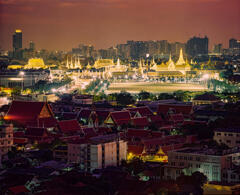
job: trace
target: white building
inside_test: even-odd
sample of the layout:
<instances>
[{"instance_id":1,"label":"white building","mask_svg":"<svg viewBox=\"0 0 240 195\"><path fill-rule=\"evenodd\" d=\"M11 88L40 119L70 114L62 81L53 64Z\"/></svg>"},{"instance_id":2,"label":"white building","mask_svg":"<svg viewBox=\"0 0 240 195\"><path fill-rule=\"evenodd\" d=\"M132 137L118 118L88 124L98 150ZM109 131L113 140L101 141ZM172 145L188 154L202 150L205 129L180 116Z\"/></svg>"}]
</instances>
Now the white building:
<instances>
[{"instance_id":1,"label":"white building","mask_svg":"<svg viewBox=\"0 0 240 195\"><path fill-rule=\"evenodd\" d=\"M122 160L126 160L127 154L127 142L122 140L119 140L117 136L115 135L107 135L103 136L100 136L91 138L86 140L86 139L79 140L68 143L68 162L71 163L75 163L80 164L81 169L85 170L86 171L91 171L95 169L100 169L104 168L108 166L116 166L120 165L121 161Z\"/></svg>"},{"instance_id":2,"label":"white building","mask_svg":"<svg viewBox=\"0 0 240 195\"><path fill-rule=\"evenodd\" d=\"M219 129L215 130L214 134L214 138L213 139L220 144L222 143L228 145L226 146L233 147L240 146L240 128L222 128L224 129Z\"/></svg>"},{"instance_id":3,"label":"white building","mask_svg":"<svg viewBox=\"0 0 240 195\"><path fill-rule=\"evenodd\" d=\"M213 149L203 148L184 148L179 150L169 151L168 154L168 165L171 166L180 168L180 166L187 175L191 175L193 172L198 171L202 173L207 176L209 181L221 181L222 171L224 169L226 169L231 168L232 164L233 163L237 165L240 161L240 148L231 149L231 150L222 151L218 151ZM166 177L167 175L171 175L166 173ZM173 179L177 179L175 178L170 178Z\"/></svg>"}]
</instances>

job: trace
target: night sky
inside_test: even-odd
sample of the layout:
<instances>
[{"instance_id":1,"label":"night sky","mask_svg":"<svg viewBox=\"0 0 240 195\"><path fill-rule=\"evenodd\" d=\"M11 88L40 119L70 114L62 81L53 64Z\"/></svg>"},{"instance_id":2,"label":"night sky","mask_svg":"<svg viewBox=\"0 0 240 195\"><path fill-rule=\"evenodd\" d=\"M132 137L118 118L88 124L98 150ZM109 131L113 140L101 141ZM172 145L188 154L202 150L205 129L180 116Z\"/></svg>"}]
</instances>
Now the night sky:
<instances>
[{"instance_id":1,"label":"night sky","mask_svg":"<svg viewBox=\"0 0 240 195\"><path fill-rule=\"evenodd\" d=\"M240 40L240 0L0 0L0 49L12 49L12 35L16 28L22 29L23 33L23 46L27 47L30 40L35 41L37 49L45 48L50 49L69 50L73 47L77 47L79 43L92 44L99 48L106 48L120 43L124 43L128 40L164 40L185 42L192 36L207 35L210 40L210 49L212 49L212 45L216 43L223 43L225 47L228 47L228 40L233 37Z\"/></svg>"}]
</instances>

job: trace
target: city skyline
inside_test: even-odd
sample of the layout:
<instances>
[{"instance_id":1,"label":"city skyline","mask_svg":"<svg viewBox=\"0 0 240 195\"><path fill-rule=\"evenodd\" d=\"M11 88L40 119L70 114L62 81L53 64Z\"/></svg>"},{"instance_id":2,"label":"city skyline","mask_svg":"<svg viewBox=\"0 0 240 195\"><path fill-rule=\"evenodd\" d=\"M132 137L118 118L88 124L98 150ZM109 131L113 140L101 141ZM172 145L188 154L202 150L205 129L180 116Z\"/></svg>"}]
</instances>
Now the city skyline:
<instances>
[{"instance_id":1,"label":"city skyline","mask_svg":"<svg viewBox=\"0 0 240 195\"><path fill-rule=\"evenodd\" d=\"M201 0L197 2L193 2L188 0L172 0L168 1L164 0L139 1L131 0L132 1L106 0L76 1L54 0L50 3L45 0L41 1L35 0L30 3L26 0L19 1L13 0L6 0L0 3L0 18L1 36L0 34L1 49L12 49L12 35L15 29L21 28L23 32L23 47L28 47L30 41L35 42L38 49L45 48L51 50L55 49L64 50L69 50L74 47L77 47L79 43L91 44L98 48L107 48L122 43L126 43L127 40L145 41L152 40L167 40L171 42L187 42L188 39L194 36L208 36L210 41L209 49L211 50L214 44L223 43L223 47L228 47L228 42L230 38L234 38L239 39L240 29L240 25L238 21L240 14L239 10L240 2L236 0Z\"/></svg>"}]
</instances>

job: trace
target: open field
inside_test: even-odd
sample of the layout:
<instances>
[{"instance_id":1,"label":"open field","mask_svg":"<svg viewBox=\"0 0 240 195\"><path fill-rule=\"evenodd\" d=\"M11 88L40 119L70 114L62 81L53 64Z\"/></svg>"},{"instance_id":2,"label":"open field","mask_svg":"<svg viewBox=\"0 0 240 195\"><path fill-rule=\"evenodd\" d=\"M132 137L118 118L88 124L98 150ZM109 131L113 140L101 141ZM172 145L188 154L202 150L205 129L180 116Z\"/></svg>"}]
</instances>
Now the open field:
<instances>
[{"instance_id":1,"label":"open field","mask_svg":"<svg viewBox=\"0 0 240 195\"><path fill-rule=\"evenodd\" d=\"M207 87L202 85L189 83L168 83L150 82L130 82L126 83L111 83L106 93L113 93L122 91L126 91L132 93L139 93L141 90L153 93L170 93L178 90L189 91L206 91L208 90Z\"/></svg>"}]
</instances>

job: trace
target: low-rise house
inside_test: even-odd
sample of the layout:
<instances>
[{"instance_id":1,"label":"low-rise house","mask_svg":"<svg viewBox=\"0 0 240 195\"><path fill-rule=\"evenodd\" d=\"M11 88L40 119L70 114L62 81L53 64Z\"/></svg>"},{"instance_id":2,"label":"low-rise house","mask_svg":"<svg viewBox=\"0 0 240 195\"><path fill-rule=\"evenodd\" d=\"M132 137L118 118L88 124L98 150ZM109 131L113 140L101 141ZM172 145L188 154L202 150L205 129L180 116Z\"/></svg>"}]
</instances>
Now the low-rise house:
<instances>
[{"instance_id":1,"label":"low-rise house","mask_svg":"<svg viewBox=\"0 0 240 195\"><path fill-rule=\"evenodd\" d=\"M119 130L122 129L120 128L124 126L126 127L128 126L131 120L131 116L129 111L118 111L114 112L110 112L108 116L104 122L105 125L109 127L115 127Z\"/></svg>"},{"instance_id":2,"label":"low-rise house","mask_svg":"<svg viewBox=\"0 0 240 195\"><path fill-rule=\"evenodd\" d=\"M82 129L80 125L76 119L72 119L74 120L68 120L58 121L58 127L61 133L63 133L65 135L69 135L80 134L82 133Z\"/></svg>"},{"instance_id":3,"label":"low-rise house","mask_svg":"<svg viewBox=\"0 0 240 195\"><path fill-rule=\"evenodd\" d=\"M169 114L181 114L179 113L183 114L184 117L189 117L192 113L193 109L192 111L192 105L190 104L159 104L158 107L157 113L158 115L166 117Z\"/></svg>"},{"instance_id":4,"label":"low-rise house","mask_svg":"<svg viewBox=\"0 0 240 195\"><path fill-rule=\"evenodd\" d=\"M147 118L148 117L139 117L135 118L132 118L130 123L133 127L143 129L148 129L148 128L150 124Z\"/></svg>"},{"instance_id":5,"label":"low-rise house","mask_svg":"<svg viewBox=\"0 0 240 195\"><path fill-rule=\"evenodd\" d=\"M28 139L28 142L32 143L33 145L33 143L50 142L53 140L49 135L46 128L38 127L30 127L26 129L24 137Z\"/></svg>"},{"instance_id":6,"label":"low-rise house","mask_svg":"<svg viewBox=\"0 0 240 195\"><path fill-rule=\"evenodd\" d=\"M149 117L153 115L153 112L148 108L150 107L144 106L140 106L142 107L130 108L128 108L124 109L130 111L131 115L131 117L135 118L140 117Z\"/></svg>"},{"instance_id":7,"label":"low-rise house","mask_svg":"<svg viewBox=\"0 0 240 195\"><path fill-rule=\"evenodd\" d=\"M201 95L198 95L194 98L192 102L193 102L193 105L210 104L211 104L215 103L220 102L220 98L215 96L214 94L205 93Z\"/></svg>"},{"instance_id":8,"label":"low-rise house","mask_svg":"<svg viewBox=\"0 0 240 195\"><path fill-rule=\"evenodd\" d=\"M72 97L72 102L74 102L76 104L84 104L91 105L93 102L93 96L91 95L76 95Z\"/></svg>"},{"instance_id":9,"label":"low-rise house","mask_svg":"<svg viewBox=\"0 0 240 195\"><path fill-rule=\"evenodd\" d=\"M219 128L214 131L214 135L213 139L220 144L225 144L229 147L233 147L240 146L240 128Z\"/></svg>"}]
</instances>

